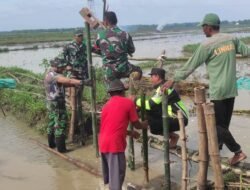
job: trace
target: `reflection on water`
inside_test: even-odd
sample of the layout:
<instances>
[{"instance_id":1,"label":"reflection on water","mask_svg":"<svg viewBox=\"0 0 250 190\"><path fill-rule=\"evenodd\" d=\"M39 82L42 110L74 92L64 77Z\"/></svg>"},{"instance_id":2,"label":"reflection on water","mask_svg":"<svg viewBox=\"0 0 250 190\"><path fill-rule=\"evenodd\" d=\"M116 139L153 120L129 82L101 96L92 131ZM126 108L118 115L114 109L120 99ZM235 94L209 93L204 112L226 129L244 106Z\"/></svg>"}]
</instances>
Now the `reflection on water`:
<instances>
[{"instance_id":1,"label":"reflection on water","mask_svg":"<svg viewBox=\"0 0 250 190\"><path fill-rule=\"evenodd\" d=\"M92 176L88 173L82 171L70 164L48 152L32 142L29 138L34 138L42 140L37 134L19 121L18 122L12 118L5 119L0 115L1 130L0 137L0 175L1 189L8 189L12 190L16 189L21 190L61 190L61 189L65 190L69 189L76 190L95 190L99 183L99 179Z\"/></svg>"}]
</instances>

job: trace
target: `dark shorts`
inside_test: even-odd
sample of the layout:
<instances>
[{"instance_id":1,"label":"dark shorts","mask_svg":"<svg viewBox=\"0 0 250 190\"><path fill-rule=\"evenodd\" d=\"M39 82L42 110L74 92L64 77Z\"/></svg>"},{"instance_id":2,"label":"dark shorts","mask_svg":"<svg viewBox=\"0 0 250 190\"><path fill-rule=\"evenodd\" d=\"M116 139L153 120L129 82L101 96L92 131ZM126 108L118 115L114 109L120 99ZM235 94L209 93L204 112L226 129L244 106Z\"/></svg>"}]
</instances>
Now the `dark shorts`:
<instances>
[{"instance_id":1,"label":"dark shorts","mask_svg":"<svg viewBox=\"0 0 250 190\"><path fill-rule=\"evenodd\" d=\"M163 123L162 118L158 118L158 120L156 119L152 119L154 120L149 119L150 132L153 134L158 135L163 135ZM179 131L180 129L178 118L172 118L170 117L168 121L169 123L169 132ZM188 122L188 120L185 116L184 118L184 125L187 126Z\"/></svg>"},{"instance_id":2,"label":"dark shorts","mask_svg":"<svg viewBox=\"0 0 250 190\"><path fill-rule=\"evenodd\" d=\"M126 170L126 164L125 153L123 152L121 153L101 153L102 167L104 184L109 184L109 189L112 190L120 190L122 189L122 185L124 181Z\"/></svg>"}]
</instances>

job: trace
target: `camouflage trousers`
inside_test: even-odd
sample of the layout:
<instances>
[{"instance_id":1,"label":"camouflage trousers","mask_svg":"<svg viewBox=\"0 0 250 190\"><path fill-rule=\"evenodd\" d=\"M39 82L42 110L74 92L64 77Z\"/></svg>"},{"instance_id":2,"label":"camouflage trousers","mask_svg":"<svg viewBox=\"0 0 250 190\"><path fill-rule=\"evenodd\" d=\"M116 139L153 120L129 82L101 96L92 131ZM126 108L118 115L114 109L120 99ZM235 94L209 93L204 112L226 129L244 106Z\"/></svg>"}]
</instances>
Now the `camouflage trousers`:
<instances>
[{"instance_id":1,"label":"camouflage trousers","mask_svg":"<svg viewBox=\"0 0 250 190\"><path fill-rule=\"evenodd\" d=\"M59 103L55 101L47 101L47 105L49 122L47 128L47 134L50 135L54 134L56 136L54 137L59 137L63 135L66 135L67 123L67 114L65 106L65 103Z\"/></svg>"},{"instance_id":2,"label":"camouflage trousers","mask_svg":"<svg viewBox=\"0 0 250 190\"><path fill-rule=\"evenodd\" d=\"M114 80L114 79L129 78L130 74L133 72L137 72L141 74L142 74L142 72L141 68L132 64L128 62L123 62L125 63L115 64L106 64L104 65L105 73L105 77L107 82Z\"/></svg>"}]
</instances>

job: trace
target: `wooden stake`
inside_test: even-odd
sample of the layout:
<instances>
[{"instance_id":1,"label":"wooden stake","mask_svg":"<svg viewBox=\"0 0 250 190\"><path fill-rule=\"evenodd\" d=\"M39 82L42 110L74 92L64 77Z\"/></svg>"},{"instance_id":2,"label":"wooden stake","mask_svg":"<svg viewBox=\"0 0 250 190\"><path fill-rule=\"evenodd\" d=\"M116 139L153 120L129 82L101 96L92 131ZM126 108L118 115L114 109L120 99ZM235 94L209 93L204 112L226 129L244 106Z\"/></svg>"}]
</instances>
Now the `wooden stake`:
<instances>
[{"instance_id":1,"label":"wooden stake","mask_svg":"<svg viewBox=\"0 0 250 190\"><path fill-rule=\"evenodd\" d=\"M183 115L181 111L178 111L177 114L179 122L180 128L180 138L182 142L181 146L182 160L182 182L181 189L183 190L187 190L187 178L188 180L187 172L188 168L187 159L187 154L186 139L186 135L185 128L184 119Z\"/></svg>"},{"instance_id":2,"label":"wooden stake","mask_svg":"<svg viewBox=\"0 0 250 190\"><path fill-rule=\"evenodd\" d=\"M200 190L205 190L207 187L207 174L209 161L208 154L208 141L207 134L206 125L203 107L202 108L202 104L206 102L205 91L205 87L198 87L194 89L195 102L196 106L197 119L198 123L199 141L198 146L199 144L199 166L197 184L197 189Z\"/></svg>"},{"instance_id":3,"label":"wooden stake","mask_svg":"<svg viewBox=\"0 0 250 190\"><path fill-rule=\"evenodd\" d=\"M224 190L224 183L221 166L221 162L219 152L217 134L216 125L214 108L214 104L212 103L208 103L206 104L202 104L204 110L206 123L207 130L208 134L209 146L209 153L214 173L215 190Z\"/></svg>"}]
</instances>

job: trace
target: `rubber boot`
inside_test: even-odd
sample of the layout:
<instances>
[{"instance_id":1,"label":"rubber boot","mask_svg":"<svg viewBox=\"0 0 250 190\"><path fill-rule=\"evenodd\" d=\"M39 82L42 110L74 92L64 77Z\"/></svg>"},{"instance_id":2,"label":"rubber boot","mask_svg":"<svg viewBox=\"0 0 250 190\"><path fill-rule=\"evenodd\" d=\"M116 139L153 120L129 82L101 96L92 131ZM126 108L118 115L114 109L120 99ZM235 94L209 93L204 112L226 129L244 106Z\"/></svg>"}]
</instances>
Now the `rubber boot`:
<instances>
[{"instance_id":1,"label":"rubber boot","mask_svg":"<svg viewBox=\"0 0 250 190\"><path fill-rule=\"evenodd\" d=\"M54 134L48 134L48 144L50 148L55 148L56 147L55 138Z\"/></svg>"},{"instance_id":2,"label":"rubber boot","mask_svg":"<svg viewBox=\"0 0 250 190\"><path fill-rule=\"evenodd\" d=\"M58 152L65 153L63 152L67 152L66 151L65 136L63 135L59 137L56 137L56 145Z\"/></svg>"}]
</instances>

